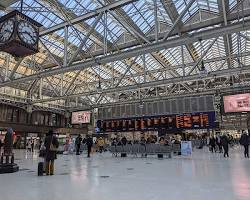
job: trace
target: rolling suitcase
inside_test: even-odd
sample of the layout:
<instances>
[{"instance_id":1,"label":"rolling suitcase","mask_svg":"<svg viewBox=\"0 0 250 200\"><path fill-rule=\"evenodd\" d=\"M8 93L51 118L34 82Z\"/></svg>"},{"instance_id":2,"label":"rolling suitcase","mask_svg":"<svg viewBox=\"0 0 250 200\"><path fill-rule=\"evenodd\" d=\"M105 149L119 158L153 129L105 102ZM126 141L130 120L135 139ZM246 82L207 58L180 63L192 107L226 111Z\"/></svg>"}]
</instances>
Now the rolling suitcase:
<instances>
[{"instance_id":1,"label":"rolling suitcase","mask_svg":"<svg viewBox=\"0 0 250 200\"><path fill-rule=\"evenodd\" d=\"M43 162L39 162L38 165L38 176L43 176L43 174L44 168L43 170L44 166L43 168L44 164Z\"/></svg>"}]
</instances>

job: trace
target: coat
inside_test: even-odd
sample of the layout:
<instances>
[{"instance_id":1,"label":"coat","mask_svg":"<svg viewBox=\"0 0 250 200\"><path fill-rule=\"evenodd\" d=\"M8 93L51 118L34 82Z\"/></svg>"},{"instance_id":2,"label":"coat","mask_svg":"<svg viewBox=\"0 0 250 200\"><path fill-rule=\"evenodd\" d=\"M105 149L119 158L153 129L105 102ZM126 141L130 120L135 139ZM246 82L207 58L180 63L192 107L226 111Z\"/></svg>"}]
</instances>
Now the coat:
<instances>
[{"instance_id":1,"label":"coat","mask_svg":"<svg viewBox=\"0 0 250 200\"><path fill-rule=\"evenodd\" d=\"M240 141L239 141L241 145L245 146L249 145L250 141L250 137L246 134L243 134L240 139Z\"/></svg>"},{"instance_id":2,"label":"coat","mask_svg":"<svg viewBox=\"0 0 250 200\"><path fill-rule=\"evenodd\" d=\"M93 143L92 137L91 139L90 137L86 139L86 144L88 147L92 147Z\"/></svg>"},{"instance_id":3,"label":"coat","mask_svg":"<svg viewBox=\"0 0 250 200\"><path fill-rule=\"evenodd\" d=\"M210 142L208 143L212 146L215 146L216 144L216 140L213 136L211 139L210 137Z\"/></svg>"},{"instance_id":4,"label":"coat","mask_svg":"<svg viewBox=\"0 0 250 200\"><path fill-rule=\"evenodd\" d=\"M221 137L221 142L222 146L228 146L229 145L229 141L228 137L224 135L224 136Z\"/></svg>"},{"instance_id":5,"label":"coat","mask_svg":"<svg viewBox=\"0 0 250 200\"><path fill-rule=\"evenodd\" d=\"M97 143L99 147L103 147L105 143L105 142L103 138L99 138L98 141L98 143Z\"/></svg>"},{"instance_id":6,"label":"coat","mask_svg":"<svg viewBox=\"0 0 250 200\"><path fill-rule=\"evenodd\" d=\"M45 140L44 145L46 149L46 157L45 155L46 161L53 161L57 158L56 157L57 152L55 151L50 151L50 147L51 143L57 148L59 147L59 143L56 137L52 135L47 135L49 136L46 136Z\"/></svg>"}]
</instances>

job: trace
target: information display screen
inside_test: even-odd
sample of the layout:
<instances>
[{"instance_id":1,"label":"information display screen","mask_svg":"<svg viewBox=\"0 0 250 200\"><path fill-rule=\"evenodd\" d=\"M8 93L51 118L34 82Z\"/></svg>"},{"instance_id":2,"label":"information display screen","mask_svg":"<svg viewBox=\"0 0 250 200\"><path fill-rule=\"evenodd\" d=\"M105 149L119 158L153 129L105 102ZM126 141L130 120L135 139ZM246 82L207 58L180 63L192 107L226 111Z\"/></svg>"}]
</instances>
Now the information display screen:
<instances>
[{"instance_id":1,"label":"information display screen","mask_svg":"<svg viewBox=\"0 0 250 200\"><path fill-rule=\"evenodd\" d=\"M246 93L244 94L240 94L225 96L223 98L224 109L225 113L242 112L249 112L250 110L250 93Z\"/></svg>"},{"instance_id":2,"label":"information display screen","mask_svg":"<svg viewBox=\"0 0 250 200\"><path fill-rule=\"evenodd\" d=\"M195 129L206 129L215 127L215 112L204 112L202 113L188 113L176 115L153 116L138 117L132 118L117 119L99 120L97 122L97 126L100 130L100 132L119 132L136 131L157 130L161 129L172 130Z\"/></svg>"},{"instance_id":3,"label":"information display screen","mask_svg":"<svg viewBox=\"0 0 250 200\"><path fill-rule=\"evenodd\" d=\"M72 124L83 124L90 123L91 121L91 112L89 111L80 111L76 112L72 112Z\"/></svg>"}]
</instances>

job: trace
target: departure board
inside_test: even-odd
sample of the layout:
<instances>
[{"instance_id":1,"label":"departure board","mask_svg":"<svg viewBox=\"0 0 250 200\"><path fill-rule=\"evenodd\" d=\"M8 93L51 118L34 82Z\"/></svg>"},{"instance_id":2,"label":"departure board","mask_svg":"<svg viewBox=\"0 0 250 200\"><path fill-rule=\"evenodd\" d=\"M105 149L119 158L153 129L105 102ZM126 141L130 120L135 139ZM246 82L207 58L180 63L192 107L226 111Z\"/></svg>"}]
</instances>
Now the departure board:
<instances>
[{"instance_id":1,"label":"departure board","mask_svg":"<svg viewBox=\"0 0 250 200\"><path fill-rule=\"evenodd\" d=\"M215 127L215 112L204 112L200 113L187 113L175 115L148 116L129 118L117 119L97 120L97 127L100 132L119 132L138 131L157 130L161 129L172 130L198 129L207 129Z\"/></svg>"}]
</instances>

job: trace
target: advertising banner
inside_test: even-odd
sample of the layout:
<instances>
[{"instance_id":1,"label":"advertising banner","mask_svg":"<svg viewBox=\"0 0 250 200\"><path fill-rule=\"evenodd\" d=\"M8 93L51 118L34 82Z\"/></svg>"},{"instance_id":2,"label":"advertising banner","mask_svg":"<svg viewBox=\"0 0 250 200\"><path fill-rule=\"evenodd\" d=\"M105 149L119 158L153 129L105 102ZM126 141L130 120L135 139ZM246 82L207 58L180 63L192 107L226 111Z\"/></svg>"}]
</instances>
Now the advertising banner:
<instances>
[{"instance_id":1,"label":"advertising banner","mask_svg":"<svg viewBox=\"0 0 250 200\"><path fill-rule=\"evenodd\" d=\"M192 145L191 141L181 141L181 155L186 156L191 156L192 152Z\"/></svg>"},{"instance_id":2,"label":"advertising banner","mask_svg":"<svg viewBox=\"0 0 250 200\"><path fill-rule=\"evenodd\" d=\"M250 93L246 93L244 94L240 94L225 96L223 97L224 109L225 113L240 112L246 112L250 111Z\"/></svg>"},{"instance_id":3,"label":"advertising banner","mask_svg":"<svg viewBox=\"0 0 250 200\"><path fill-rule=\"evenodd\" d=\"M86 124L91 122L91 112L89 111L79 111L77 112L72 112L72 124Z\"/></svg>"}]
</instances>

